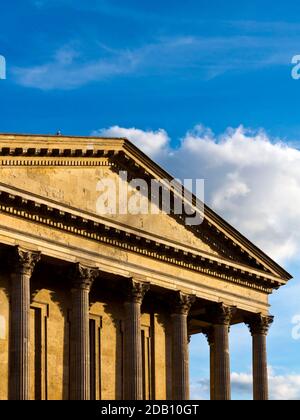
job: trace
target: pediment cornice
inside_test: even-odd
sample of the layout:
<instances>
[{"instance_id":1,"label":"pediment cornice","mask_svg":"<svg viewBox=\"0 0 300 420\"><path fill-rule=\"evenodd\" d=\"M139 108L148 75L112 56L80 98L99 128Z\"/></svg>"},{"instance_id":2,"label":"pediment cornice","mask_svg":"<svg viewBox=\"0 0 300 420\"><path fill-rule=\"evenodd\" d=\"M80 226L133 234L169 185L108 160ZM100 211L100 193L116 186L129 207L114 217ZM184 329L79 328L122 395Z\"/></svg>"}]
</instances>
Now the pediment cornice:
<instances>
[{"instance_id":1,"label":"pediment cornice","mask_svg":"<svg viewBox=\"0 0 300 420\"><path fill-rule=\"evenodd\" d=\"M114 139L90 137L46 136L34 135L0 134L0 166L103 166L108 165L127 170L135 177L142 177L147 180L156 179L160 181L164 179L171 181L172 177L136 147L126 139ZM213 211L205 205L204 209L205 217L201 227L189 227L193 232L223 254L225 258L229 258L233 261L242 261L246 265L271 274L275 277L281 278L286 283L292 276L248 240ZM176 185L172 188L172 195L181 194L180 183L177 189ZM190 203L193 209L199 213L195 196ZM227 245L219 247L220 242Z\"/></svg>"},{"instance_id":2,"label":"pediment cornice","mask_svg":"<svg viewBox=\"0 0 300 420\"><path fill-rule=\"evenodd\" d=\"M75 235L133 252L141 254L158 260L185 268L264 292L269 293L285 284L284 280L272 274L202 251L151 234L147 234L143 231L110 221L85 211L68 206L62 205L54 200L46 199L19 189L0 183L0 212L24 219L30 222L37 223Z\"/></svg>"}]
</instances>

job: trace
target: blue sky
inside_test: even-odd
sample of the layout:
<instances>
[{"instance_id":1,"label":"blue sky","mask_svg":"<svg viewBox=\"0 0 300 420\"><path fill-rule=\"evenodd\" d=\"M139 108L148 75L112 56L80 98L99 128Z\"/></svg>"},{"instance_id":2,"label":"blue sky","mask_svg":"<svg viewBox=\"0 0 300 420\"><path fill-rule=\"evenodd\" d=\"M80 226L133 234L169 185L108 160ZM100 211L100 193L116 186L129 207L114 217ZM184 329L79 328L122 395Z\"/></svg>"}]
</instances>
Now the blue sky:
<instances>
[{"instance_id":1,"label":"blue sky","mask_svg":"<svg viewBox=\"0 0 300 420\"><path fill-rule=\"evenodd\" d=\"M67 133L88 134L90 130L115 124L145 128L165 127L175 141L189 128L201 122L219 132L230 125L235 127L241 123L251 127L264 127L274 135L296 139L299 128L297 86L289 77L289 64L300 43L300 24L296 22L300 5L293 1L277 2L265 1L255 2L190 1L121 1L16 0L1 6L1 27L0 42L1 52L8 60L8 81L1 84L1 130L6 131L54 132L58 127ZM28 70L46 65L51 66L44 78L28 74ZM50 87L52 83L65 89L38 90L35 86ZM66 62L57 66L59 60ZM72 82L76 88L70 89ZM81 111L85 103L85 113Z\"/></svg>"},{"instance_id":2,"label":"blue sky","mask_svg":"<svg viewBox=\"0 0 300 420\"><path fill-rule=\"evenodd\" d=\"M272 312L278 318L269 336L269 360L271 367L273 397L285 397L284 388L295 398L300 398L300 364L298 358L300 342L291 338L291 318L300 312L298 279L300 272L298 257L300 250L300 201L300 154L298 147L300 140L299 100L300 82L291 78L291 58L300 52L300 3L293 0L267 1L163 0L142 1L126 0L15 0L1 5L0 26L0 54L7 59L7 80L0 80L0 132L54 133L59 129L65 134L88 135L94 132L105 134L124 132L138 144L141 137L141 147L176 175L204 177L207 183L207 199L209 204L279 261L295 276L295 281L272 297ZM251 367L251 340L246 328L239 327L232 330L232 369L237 375L233 378L235 398L249 398L249 374ZM207 345L198 337L191 345L193 396L204 396L208 371Z\"/></svg>"}]
</instances>

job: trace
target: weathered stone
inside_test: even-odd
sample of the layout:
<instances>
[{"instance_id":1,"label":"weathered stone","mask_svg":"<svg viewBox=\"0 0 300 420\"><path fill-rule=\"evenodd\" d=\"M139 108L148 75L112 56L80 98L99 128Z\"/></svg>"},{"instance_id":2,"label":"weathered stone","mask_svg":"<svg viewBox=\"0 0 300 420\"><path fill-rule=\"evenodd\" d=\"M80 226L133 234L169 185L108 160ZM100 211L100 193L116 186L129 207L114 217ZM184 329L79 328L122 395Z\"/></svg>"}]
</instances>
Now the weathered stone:
<instances>
[{"instance_id":1,"label":"weathered stone","mask_svg":"<svg viewBox=\"0 0 300 420\"><path fill-rule=\"evenodd\" d=\"M246 315L262 313L261 317L268 317L268 295L291 278L286 272L209 209L205 209L204 222L198 226L185 226L184 216L175 214L98 214L99 184L106 178L118 184L120 180L119 170L127 170L129 178L142 178L150 188L151 180L172 179L127 140L66 137L7 135L0 134L0 374L0 399L142 399L184 399L189 397L188 358L188 337L208 329L214 332L209 340L211 352L211 399L230 399L228 331L230 323L240 323ZM252 326L254 345L254 376L257 375L255 398L264 400L267 396L265 347L266 323ZM92 287L95 271L88 267L97 267L101 280ZM178 196L178 186L169 188L170 197ZM17 244L17 257L12 261L8 257ZM128 283L128 278L132 278L131 287L124 296L124 285ZM70 281L67 269L71 263L74 267ZM140 199L149 196L143 192L136 192ZM233 304L238 309L236 314L231 311ZM209 307L217 308L211 313ZM41 262L36 266L41 254Z\"/></svg>"}]
</instances>

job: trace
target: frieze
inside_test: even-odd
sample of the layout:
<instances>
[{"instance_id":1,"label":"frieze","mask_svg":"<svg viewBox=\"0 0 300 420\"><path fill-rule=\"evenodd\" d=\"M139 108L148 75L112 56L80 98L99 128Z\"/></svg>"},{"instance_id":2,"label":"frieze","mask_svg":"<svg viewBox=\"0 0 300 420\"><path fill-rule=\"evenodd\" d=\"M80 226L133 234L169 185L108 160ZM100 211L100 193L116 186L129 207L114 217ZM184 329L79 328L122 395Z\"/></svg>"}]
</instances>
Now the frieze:
<instances>
[{"instance_id":1,"label":"frieze","mask_svg":"<svg viewBox=\"0 0 300 420\"><path fill-rule=\"evenodd\" d=\"M133 235L127 233L117 229L62 211L29 200L25 200L20 197L6 193L0 192L0 211L18 217L54 228L92 240L144 255L148 257L172 264L208 275L266 293L272 293L273 289L278 288L281 284L264 277L264 273L257 275L247 272L247 269L239 270L230 266L230 263L222 263L209 258L182 251L176 248L168 247L168 249L161 243Z\"/></svg>"}]
</instances>

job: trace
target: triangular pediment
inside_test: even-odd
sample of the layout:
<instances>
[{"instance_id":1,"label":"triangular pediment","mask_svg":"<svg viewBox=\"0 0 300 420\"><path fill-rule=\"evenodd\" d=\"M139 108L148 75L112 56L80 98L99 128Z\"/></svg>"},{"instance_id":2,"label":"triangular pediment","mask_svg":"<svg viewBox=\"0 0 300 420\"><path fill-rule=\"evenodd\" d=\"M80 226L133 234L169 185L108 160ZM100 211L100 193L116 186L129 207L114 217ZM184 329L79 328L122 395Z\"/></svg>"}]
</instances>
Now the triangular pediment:
<instances>
[{"instance_id":1,"label":"triangular pediment","mask_svg":"<svg viewBox=\"0 0 300 420\"><path fill-rule=\"evenodd\" d=\"M178 216L161 213L155 215L151 214L100 214L98 203L100 194L99 185L104 180L109 179L117 185L120 179L120 170L127 170L134 176L143 177L148 180L153 178L158 179L172 178L129 142L122 139L102 139L60 138L33 136L14 136L0 135L0 152L1 184L10 186L26 193L49 200L60 205L103 218L122 227L126 226L157 239L158 242L165 241L200 251L205 254L236 262L271 274L283 279L288 280L291 276L207 207L205 209L205 219L203 224L192 227L186 226Z\"/></svg>"},{"instance_id":2,"label":"triangular pediment","mask_svg":"<svg viewBox=\"0 0 300 420\"><path fill-rule=\"evenodd\" d=\"M14 187L25 193L33 194L77 210L82 211L137 230L154 236L159 240L166 240L216 255L221 254L215 248L207 243L190 230L182 223L174 217L163 212L158 208L152 211L149 203L149 214L133 214L129 212L120 215L118 204L116 210L109 214L111 210L111 204L107 203L106 210L99 203L105 200L108 194L105 189L107 179L118 189L120 185L124 186L124 182L120 183L120 176L103 160L103 166L71 167L41 167L21 166L12 168L6 167L1 169L1 182L8 186ZM128 185L128 201L127 209L131 203L136 203L137 207L141 208L141 201L145 202L145 196L135 191ZM113 190L109 201L114 204Z\"/></svg>"}]
</instances>

